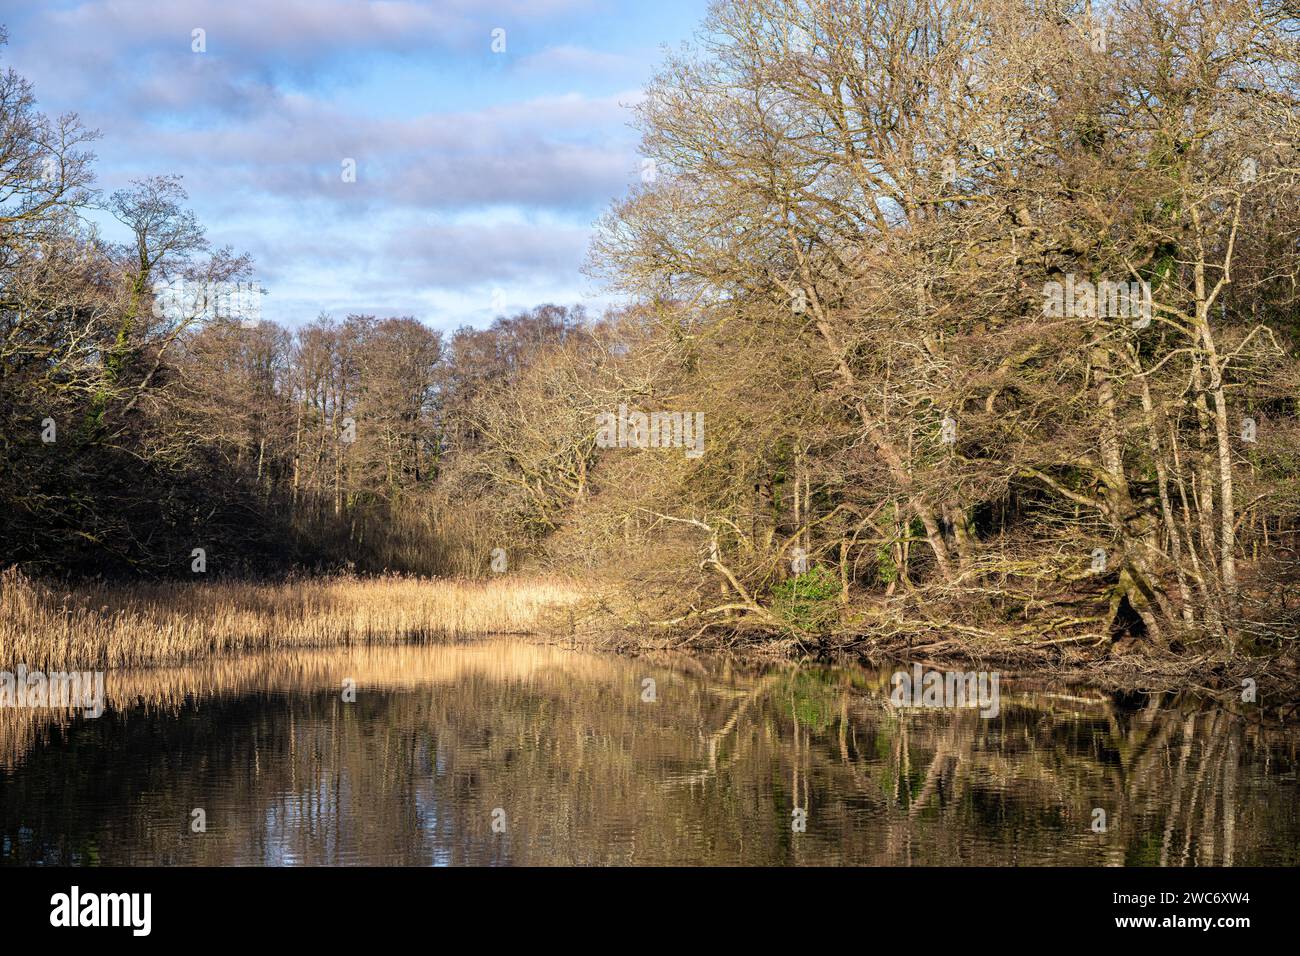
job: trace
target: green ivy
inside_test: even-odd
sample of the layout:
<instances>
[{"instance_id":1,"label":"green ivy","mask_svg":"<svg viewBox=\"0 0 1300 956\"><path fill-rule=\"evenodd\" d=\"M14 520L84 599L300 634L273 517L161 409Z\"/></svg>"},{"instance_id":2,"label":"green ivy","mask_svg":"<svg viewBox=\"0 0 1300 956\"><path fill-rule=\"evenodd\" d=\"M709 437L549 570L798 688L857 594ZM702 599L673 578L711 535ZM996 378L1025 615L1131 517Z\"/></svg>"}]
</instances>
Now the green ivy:
<instances>
[{"instance_id":1,"label":"green ivy","mask_svg":"<svg viewBox=\"0 0 1300 956\"><path fill-rule=\"evenodd\" d=\"M772 591L774 613L793 628L808 632L822 632L838 621L839 612L840 582L832 572L821 566L813 566L807 572L789 579L776 586Z\"/></svg>"}]
</instances>

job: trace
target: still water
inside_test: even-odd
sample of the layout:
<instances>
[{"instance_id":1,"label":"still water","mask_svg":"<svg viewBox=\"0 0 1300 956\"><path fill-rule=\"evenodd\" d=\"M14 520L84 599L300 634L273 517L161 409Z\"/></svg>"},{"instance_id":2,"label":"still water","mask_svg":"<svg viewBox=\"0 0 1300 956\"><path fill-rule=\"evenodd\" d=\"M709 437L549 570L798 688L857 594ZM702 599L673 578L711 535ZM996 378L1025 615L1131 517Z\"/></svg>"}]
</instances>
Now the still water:
<instances>
[{"instance_id":1,"label":"still water","mask_svg":"<svg viewBox=\"0 0 1300 956\"><path fill-rule=\"evenodd\" d=\"M96 720L0 713L0 861L7 864L412 865L468 864L1231 865L1300 863L1296 731L1264 725L1188 696L1113 698L1089 689L1003 675L996 717L971 709L895 709L889 702L890 669L795 665L747 666L725 660L632 658L504 640L437 646L286 652L107 675L108 711Z\"/></svg>"}]
</instances>

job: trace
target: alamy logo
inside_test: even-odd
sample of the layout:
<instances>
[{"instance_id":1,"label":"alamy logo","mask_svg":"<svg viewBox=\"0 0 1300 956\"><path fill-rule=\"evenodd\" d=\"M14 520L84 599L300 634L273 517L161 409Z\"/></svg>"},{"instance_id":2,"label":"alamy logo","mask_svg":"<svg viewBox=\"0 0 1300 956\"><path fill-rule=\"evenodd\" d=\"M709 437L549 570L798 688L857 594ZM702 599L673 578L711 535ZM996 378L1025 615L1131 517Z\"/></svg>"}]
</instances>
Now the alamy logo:
<instances>
[{"instance_id":1,"label":"alamy logo","mask_svg":"<svg viewBox=\"0 0 1300 956\"><path fill-rule=\"evenodd\" d=\"M102 715L105 705L104 672L45 672L28 669L25 664L19 664L16 672L0 671L0 707L15 708L82 708L84 717L97 718Z\"/></svg>"},{"instance_id":2,"label":"alamy logo","mask_svg":"<svg viewBox=\"0 0 1300 956\"><path fill-rule=\"evenodd\" d=\"M621 404L617 413L601 413L596 415L596 445L601 448L684 448L686 458L699 458L704 451L704 414L700 412L629 412L626 404Z\"/></svg>"},{"instance_id":3,"label":"alamy logo","mask_svg":"<svg viewBox=\"0 0 1300 956\"><path fill-rule=\"evenodd\" d=\"M153 314L157 318L165 318L171 321L183 321L197 319L224 319L238 320L244 327L255 328L262 322L262 287L257 281L237 282L222 281L200 282L177 279L170 282L154 284Z\"/></svg>"},{"instance_id":4,"label":"alamy logo","mask_svg":"<svg viewBox=\"0 0 1300 956\"><path fill-rule=\"evenodd\" d=\"M149 936L151 930L151 893L81 893L78 886L73 885L69 893L58 893L51 897L50 925L56 927L131 927L135 937Z\"/></svg>"},{"instance_id":5,"label":"alamy logo","mask_svg":"<svg viewBox=\"0 0 1300 956\"><path fill-rule=\"evenodd\" d=\"M1080 281L1072 273L1067 275L1064 282L1052 281L1045 283L1043 289L1043 312L1046 317L1105 318L1131 319L1134 328L1144 328L1150 324L1153 312L1152 293L1148 282L1115 282L1103 280L1099 283Z\"/></svg>"},{"instance_id":6,"label":"alamy logo","mask_svg":"<svg viewBox=\"0 0 1300 956\"><path fill-rule=\"evenodd\" d=\"M996 717L1000 710L999 672L956 672L924 671L917 663L910 672L896 671L891 678L890 704L896 708L949 708L980 707L981 716L987 718Z\"/></svg>"}]
</instances>

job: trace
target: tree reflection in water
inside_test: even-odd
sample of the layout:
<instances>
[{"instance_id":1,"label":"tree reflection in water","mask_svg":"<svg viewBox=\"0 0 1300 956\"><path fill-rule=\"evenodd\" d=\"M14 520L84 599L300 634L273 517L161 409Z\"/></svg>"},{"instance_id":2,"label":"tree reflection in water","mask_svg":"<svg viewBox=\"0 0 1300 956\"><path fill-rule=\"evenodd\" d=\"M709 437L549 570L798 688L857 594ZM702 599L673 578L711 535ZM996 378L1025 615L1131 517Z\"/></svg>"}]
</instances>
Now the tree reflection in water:
<instances>
[{"instance_id":1,"label":"tree reflection in water","mask_svg":"<svg viewBox=\"0 0 1300 956\"><path fill-rule=\"evenodd\" d=\"M110 712L97 721L15 711L0 713L0 859L7 863L166 864L395 864L1295 865L1300 860L1295 735L1184 694L1119 702L1092 690L1003 678L1000 714L984 720L976 710L895 710L888 704L890 672L838 666L742 666L723 660L648 661L495 639L471 644L298 652L107 675ZM207 833L189 832L194 808L206 811ZM1091 830L1094 808L1106 810L1106 833ZM357 681L356 703L342 700L343 681ZM808 811L804 833L791 827L795 808ZM655 701L641 699L646 677L655 680ZM497 809L504 811L504 833L491 827Z\"/></svg>"}]
</instances>

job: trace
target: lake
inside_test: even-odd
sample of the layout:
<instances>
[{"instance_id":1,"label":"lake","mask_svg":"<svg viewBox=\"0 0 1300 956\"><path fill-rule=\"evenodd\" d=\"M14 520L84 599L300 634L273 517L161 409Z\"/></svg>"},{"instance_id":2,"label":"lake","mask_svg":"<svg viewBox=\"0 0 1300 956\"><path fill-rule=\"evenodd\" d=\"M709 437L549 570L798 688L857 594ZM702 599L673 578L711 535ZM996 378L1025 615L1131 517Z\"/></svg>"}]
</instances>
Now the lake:
<instances>
[{"instance_id":1,"label":"lake","mask_svg":"<svg viewBox=\"0 0 1300 956\"><path fill-rule=\"evenodd\" d=\"M749 663L720 658L632 657L501 639L467 643L289 652L106 674L107 710L98 719L10 709L0 713L0 861L6 864L425 865L1298 865L1300 812L1295 730L1267 725L1244 705L1226 709L1190 695L1107 695L1088 688L1002 673L996 715L971 707L895 707L890 699L893 668Z\"/></svg>"}]
</instances>

